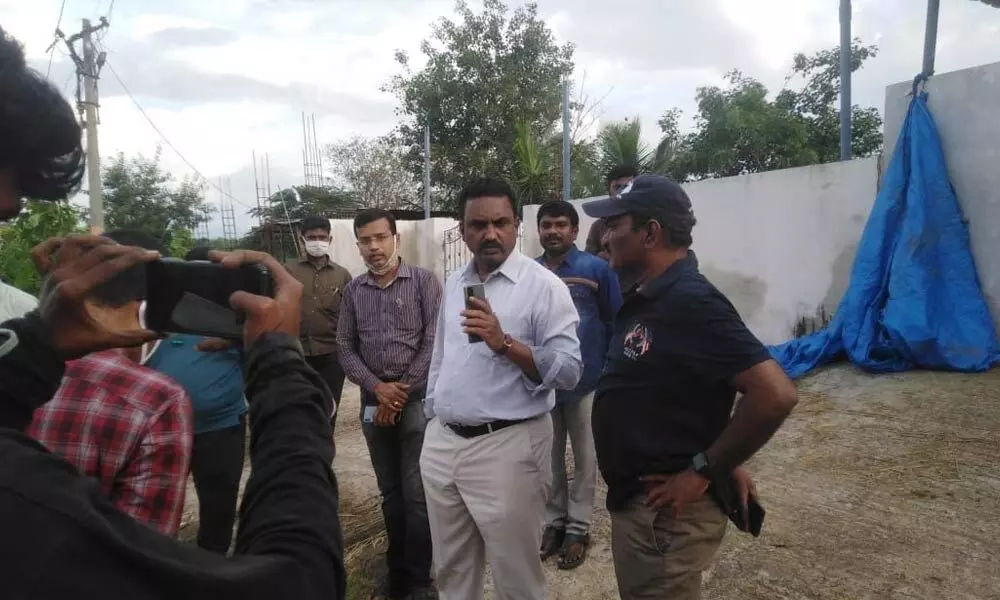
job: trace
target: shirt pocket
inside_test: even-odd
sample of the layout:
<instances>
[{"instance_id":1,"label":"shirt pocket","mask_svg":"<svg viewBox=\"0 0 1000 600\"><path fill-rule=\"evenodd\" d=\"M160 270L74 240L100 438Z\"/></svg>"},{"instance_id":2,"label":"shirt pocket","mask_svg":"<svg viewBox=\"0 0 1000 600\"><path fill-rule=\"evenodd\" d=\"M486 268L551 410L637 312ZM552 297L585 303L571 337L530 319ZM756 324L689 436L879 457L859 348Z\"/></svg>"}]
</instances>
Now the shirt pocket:
<instances>
[{"instance_id":1,"label":"shirt pocket","mask_svg":"<svg viewBox=\"0 0 1000 600\"><path fill-rule=\"evenodd\" d=\"M389 312L389 324L397 331L408 333L413 333L423 330L423 320L421 302L415 298L409 300L398 297L391 301L387 309Z\"/></svg>"}]
</instances>

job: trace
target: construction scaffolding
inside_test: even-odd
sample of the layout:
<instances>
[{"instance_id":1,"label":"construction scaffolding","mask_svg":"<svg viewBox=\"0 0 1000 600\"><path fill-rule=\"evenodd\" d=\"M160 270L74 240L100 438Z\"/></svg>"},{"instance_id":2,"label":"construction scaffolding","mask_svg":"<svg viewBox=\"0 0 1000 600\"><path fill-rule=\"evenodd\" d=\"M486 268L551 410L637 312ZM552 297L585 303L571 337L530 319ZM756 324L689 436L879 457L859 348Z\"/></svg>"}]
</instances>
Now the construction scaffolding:
<instances>
[{"instance_id":1,"label":"construction scaffolding","mask_svg":"<svg viewBox=\"0 0 1000 600\"><path fill-rule=\"evenodd\" d=\"M304 185L319 188L326 187L326 182L323 171L322 150L317 138L316 129L315 115L306 115L303 111L302 115L303 137L303 157Z\"/></svg>"},{"instance_id":2,"label":"construction scaffolding","mask_svg":"<svg viewBox=\"0 0 1000 600\"><path fill-rule=\"evenodd\" d=\"M235 248L239 237L237 230L231 190L231 183L229 178L220 178L219 182L220 198L220 216L222 227L222 236L227 249L231 250Z\"/></svg>"},{"instance_id":3,"label":"construction scaffolding","mask_svg":"<svg viewBox=\"0 0 1000 600\"><path fill-rule=\"evenodd\" d=\"M258 224L257 228L261 249L283 262L300 256L296 237L297 223L288 219L284 212L278 211L279 215L272 212L272 200L276 192L271 181L269 156L266 152L259 160L254 151L253 155L254 173L256 192Z\"/></svg>"}]
</instances>

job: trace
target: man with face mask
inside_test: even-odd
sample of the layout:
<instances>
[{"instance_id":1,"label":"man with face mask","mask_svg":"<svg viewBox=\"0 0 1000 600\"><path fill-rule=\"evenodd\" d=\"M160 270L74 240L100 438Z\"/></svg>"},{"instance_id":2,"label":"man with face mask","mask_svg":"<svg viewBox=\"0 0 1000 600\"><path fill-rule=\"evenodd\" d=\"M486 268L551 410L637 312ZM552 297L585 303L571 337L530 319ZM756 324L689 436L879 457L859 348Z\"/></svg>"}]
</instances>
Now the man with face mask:
<instances>
[{"instance_id":1,"label":"man with face mask","mask_svg":"<svg viewBox=\"0 0 1000 600\"><path fill-rule=\"evenodd\" d=\"M100 483L100 491L121 510L154 529L168 535L176 535L181 521L193 440L193 418L190 401L183 388L165 375L143 366L159 342L152 342L135 349L115 349L91 354L67 364L63 382L54 399L37 410L26 433ZM87 306L95 319L108 328L126 330L144 328L145 266L140 265L123 272L93 291ZM119 244L159 251L158 243L146 233L119 230L105 235Z\"/></svg>"},{"instance_id":2,"label":"man with face mask","mask_svg":"<svg viewBox=\"0 0 1000 600\"><path fill-rule=\"evenodd\" d=\"M382 510L388 538L386 557L388 576L380 583L371 600L430 600L438 598L430 577L432 550L424 491L420 475L419 463L426 424L423 402L435 336L442 287L431 271L406 264L398 254L398 236L394 215L378 208L359 211L353 223L358 248L369 271L351 281L344 295L337 334L341 363L349 379L362 387L362 431L366 440L382 498Z\"/></svg>"},{"instance_id":3,"label":"man with face mask","mask_svg":"<svg viewBox=\"0 0 1000 600\"><path fill-rule=\"evenodd\" d=\"M301 331L301 341L308 363L323 379L333 395L335 406L331 421L332 427L336 421L336 406L340 404L345 375L338 358L337 331L341 300L351 277L349 272L330 258L329 253L332 239L329 219L311 215L301 222L301 239L307 256L286 265L287 270L303 285Z\"/></svg>"}]
</instances>

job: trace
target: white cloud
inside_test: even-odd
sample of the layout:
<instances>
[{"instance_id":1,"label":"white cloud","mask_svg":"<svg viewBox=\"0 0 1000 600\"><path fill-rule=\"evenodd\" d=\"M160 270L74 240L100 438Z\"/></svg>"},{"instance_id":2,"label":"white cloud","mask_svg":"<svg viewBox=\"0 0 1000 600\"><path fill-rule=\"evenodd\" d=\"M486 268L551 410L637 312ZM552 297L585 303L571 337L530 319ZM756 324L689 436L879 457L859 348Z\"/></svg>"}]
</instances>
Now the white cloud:
<instances>
[{"instance_id":1,"label":"white cloud","mask_svg":"<svg viewBox=\"0 0 1000 600\"><path fill-rule=\"evenodd\" d=\"M439 16L453 17L453 0L177 0L167 3L148 0L117 1L105 41L113 51L110 60L150 115L180 150L210 178L233 173L234 194L254 201L250 156L253 150L270 153L277 184L288 185L301 178L301 110L316 112L320 141L386 132L394 126L393 99L379 89L399 69L392 56L396 49L408 50L416 66L422 62L418 47ZM677 106L692 114L696 87L721 83L722 73L737 67L777 91L788 73L792 54L832 47L838 43L839 3L832 0L623 0L610 3L592 0L540 0L539 10L560 40L575 43L576 81L586 74L587 94L603 100L604 120L639 115L649 140L657 136L656 118L666 109ZM853 34L867 42L878 41L881 53L854 76L854 101L881 107L885 85L912 78L921 65L925 3L912 0L854 0ZM1000 60L1000 11L970 0L942 2L937 67L942 72ZM160 139L108 75L102 79L101 154L152 152ZM61 0L0 0L1 24L24 43L34 64L43 68ZM81 18L95 18L106 11L110 0L68 2L62 25L67 34L79 28ZM52 79L61 86L72 73L68 61L57 53L52 67ZM163 161L178 178L191 170L166 148Z\"/></svg>"}]
</instances>

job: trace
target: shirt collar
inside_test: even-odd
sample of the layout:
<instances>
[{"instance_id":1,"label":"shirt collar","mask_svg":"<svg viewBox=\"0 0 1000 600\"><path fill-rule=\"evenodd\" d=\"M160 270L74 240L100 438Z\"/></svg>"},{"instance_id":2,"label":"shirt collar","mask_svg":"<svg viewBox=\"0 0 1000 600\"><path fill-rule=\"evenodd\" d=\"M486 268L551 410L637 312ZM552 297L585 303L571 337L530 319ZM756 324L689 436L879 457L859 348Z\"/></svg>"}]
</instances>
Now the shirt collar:
<instances>
[{"instance_id":1,"label":"shirt collar","mask_svg":"<svg viewBox=\"0 0 1000 600\"><path fill-rule=\"evenodd\" d=\"M688 254L685 258L678 260L657 276L644 285L639 288L638 293L644 297L653 298L659 297L669 289L678 280L684 275L692 271L697 272L698 268L698 263L693 251L688 250Z\"/></svg>"},{"instance_id":2,"label":"shirt collar","mask_svg":"<svg viewBox=\"0 0 1000 600\"><path fill-rule=\"evenodd\" d=\"M299 264L308 266L314 269L317 269L309 259L307 255L299 260ZM328 256L326 262L318 269L333 268L333 260Z\"/></svg>"},{"instance_id":3,"label":"shirt collar","mask_svg":"<svg viewBox=\"0 0 1000 600\"><path fill-rule=\"evenodd\" d=\"M502 275L513 283L517 284L522 272L523 264L523 256L517 248L514 248L504 262L487 276L487 281L498 274ZM463 280L471 282L482 283L475 268L475 262L473 258L468 264L463 272Z\"/></svg>"},{"instance_id":4,"label":"shirt collar","mask_svg":"<svg viewBox=\"0 0 1000 600\"><path fill-rule=\"evenodd\" d=\"M557 267L563 264L572 267L581 251L574 245L570 246L569 250L563 258L561 263ZM548 266L545 260L545 256L544 253L535 260L544 266Z\"/></svg>"},{"instance_id":5,"label":"shirt collar","mask_svg":"<svg viewBox=\"0 0 1000 600\"><path fill-rule=\"evenodd\" d=\"M402 278L411 278L413 275L413 269L403 261L402 256L399 259L399 266L394 280ZM381 287L370 271L366 271L362 283L381 288Z\"/></svg>"}]
</instances>

